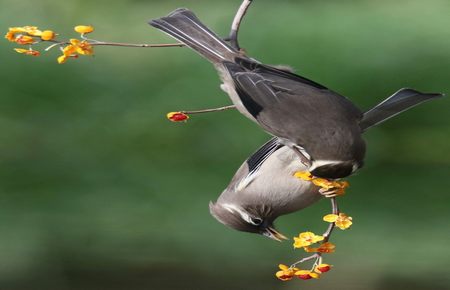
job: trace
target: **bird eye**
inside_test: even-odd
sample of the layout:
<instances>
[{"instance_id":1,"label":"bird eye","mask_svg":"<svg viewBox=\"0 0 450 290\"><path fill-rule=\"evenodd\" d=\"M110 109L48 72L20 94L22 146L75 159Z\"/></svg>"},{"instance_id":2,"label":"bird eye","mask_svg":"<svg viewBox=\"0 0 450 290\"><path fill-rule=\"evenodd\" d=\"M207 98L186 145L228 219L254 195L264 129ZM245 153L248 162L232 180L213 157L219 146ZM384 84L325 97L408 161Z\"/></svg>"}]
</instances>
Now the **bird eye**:
<instances>
[{"instance_id":1,"label":"bird eye","mask_svg":"<svg viewBox=\"0 0 450 290\"><path fill-rule=\"evenodd\" d=\"M250 221L253 225L258 226L261 224L262 224L263 220L260 218L251 218Z\"/></svg>"}]
</instances>

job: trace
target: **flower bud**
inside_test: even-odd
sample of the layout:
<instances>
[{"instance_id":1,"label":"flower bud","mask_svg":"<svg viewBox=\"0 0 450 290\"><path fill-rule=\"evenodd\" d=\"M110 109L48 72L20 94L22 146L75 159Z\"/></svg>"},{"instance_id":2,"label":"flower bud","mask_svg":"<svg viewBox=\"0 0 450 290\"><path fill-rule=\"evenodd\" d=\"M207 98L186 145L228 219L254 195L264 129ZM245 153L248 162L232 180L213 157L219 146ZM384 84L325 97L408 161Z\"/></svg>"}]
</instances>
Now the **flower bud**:
<instances>
[{"instance_id":1,"label":"flower bud","mask_svg":"<svg viewBox=\"0 0 450 290\"><path fill-rule=\"evenodd\" d=\"M189 119L189 116L181 112L171 112L167 114L167 118L171 121L174 122L178 122L185 121Z\"/></svg>"},{"instance_id":2,"label":"flower bud","mask_svg":"<svg viewBox=\"0 0 450 290\"><path fill-rule=\"evenodd\" d=\"M327 264L321 264L319 265L315 268L316 272L324 273L329 271L331 269L331 265Z\"/></svg>"},{"instance_id":3,"label":"flower bud","mask_svg":"<svg viewBox=\"0 0 450 290\"><path fill-rule=\"evenodd\" d=\"M79 25L74 27L74 30L79 33L84 34L90 33L94 31L94 27L89 25Z\"/></svg>"},{"instance_id":4,"label":"flower bud","mask_svg":"<svg viewBox=\"0 0 450 290\"><path fill-rule=\"evenodd\" d=\"M300 279L304 280L308 280L312 278L317 279L321 277L316 273L310 272L312 271L304 270L300 270L295 272L295 276L296 276Z\"/></svg>"},{"instance_id":5,"label":"flower bud","mask_svg":"<svg viewBox=\"0 0 450 290\"><path fill-rule=\"evenodd\" d=\"M52 40L54 39L56 35L53 31L49 30L46 30L42 32L41 36L40 36L42 40L47 41Z\"/></svg>"},{"instance_id":6,"label":"flower bud","mask_svg":"<svg viewBox=\"0 0 450 290\"><path fill-rule=\"evenodd\" d=\"M30 44L34 43L34 41L33 37L25 35L19 35L15 40L16 43L23 45Z\"/></svg>"}]
</instances>

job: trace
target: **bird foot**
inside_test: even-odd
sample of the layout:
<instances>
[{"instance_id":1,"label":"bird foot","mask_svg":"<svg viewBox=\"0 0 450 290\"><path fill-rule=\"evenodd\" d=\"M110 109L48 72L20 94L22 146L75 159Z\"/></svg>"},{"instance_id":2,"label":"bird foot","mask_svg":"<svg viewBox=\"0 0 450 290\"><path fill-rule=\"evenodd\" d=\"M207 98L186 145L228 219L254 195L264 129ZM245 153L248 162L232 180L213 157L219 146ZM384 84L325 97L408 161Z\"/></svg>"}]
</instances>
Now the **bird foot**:
<instances>
[{"instance_id":1,"label":"bird foot","mask_svg":"<svg viewBox=\"0 0 450 290\"><path fill-rule=\"evenodd\" d=\"M319 193L328 198L339 196L344 194L347 187L349 187L349 183L346 181L337 181L314 177L310 172L300 171L293 175L298 178L303 180L310 181L315 185L322 188L319 189Z\"/></svg>"},{"instance_id":2,"label":"bird foot","mask_svg":"<svg viewBox=\"0 0 450 290\"><path fill-rule=\"evenodd\" d=\"M321 188L320 190L319 188L319 193L325 197L327 198L331 198L343 195L345 192L345 190L344 189L336 188L331 189Z\"/></svg>"}]
</instances>

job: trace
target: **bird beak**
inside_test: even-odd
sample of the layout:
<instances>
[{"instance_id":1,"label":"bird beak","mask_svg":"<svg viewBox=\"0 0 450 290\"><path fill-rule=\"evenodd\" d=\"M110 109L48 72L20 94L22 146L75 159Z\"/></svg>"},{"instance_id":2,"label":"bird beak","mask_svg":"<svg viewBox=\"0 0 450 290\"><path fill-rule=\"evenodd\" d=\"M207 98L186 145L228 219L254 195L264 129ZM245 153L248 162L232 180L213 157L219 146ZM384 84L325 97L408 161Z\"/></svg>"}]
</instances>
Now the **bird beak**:
<instances>
[{"instance_id":1,"label":"bird beak","mask_svg":"<svg viewBox=\"0 0 450 290\"><path fill-rule=\"evenodd\" d=\"M280 242L283 240L287 240L288 238L282 234L280 233L272 227L267 227L265 232L262 234L272 239Z\"/></svg>"}]
</instances>

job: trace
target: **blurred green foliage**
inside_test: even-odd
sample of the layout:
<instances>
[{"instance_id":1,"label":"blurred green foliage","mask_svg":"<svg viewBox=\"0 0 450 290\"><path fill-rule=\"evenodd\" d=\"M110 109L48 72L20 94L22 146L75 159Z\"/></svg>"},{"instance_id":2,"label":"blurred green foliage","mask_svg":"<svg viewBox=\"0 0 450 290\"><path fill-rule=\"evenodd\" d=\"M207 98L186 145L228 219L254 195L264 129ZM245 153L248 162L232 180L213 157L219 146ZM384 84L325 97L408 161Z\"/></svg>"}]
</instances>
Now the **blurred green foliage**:
<instances>
[{"instance_id":1,"label":"blurred green foliage","mask_svg":"<svg viewBox=\"0 0 450 290\"><path fill-rule=\"evenodd\" d=\"M0 289L14 290L185 289L352 289L449 289L449 252L450 122L447 98L422 105L368 132L366 136L369 145L366 167L350 180L352 186L340 206L354 218L354 227L346 233L337 232L333 238L338 251L326 259L336 267L319 281L293 281L283 284L273 277L277 264L294 262L302 253L294 252L290 243L278 244L258 236L233 231L216 222L208 213L208 202L217 198L237 168L268 136L236 111L194 117L186 124L174 124L165 120L166 111L204 108L229 104L229 100L218 88L219 80L210 64L186 48L144 49L97 47L95 58L83 57L58 66L56 49L37 59L16 54L6 39L0 47L0 130ZM429 92L449 92L450 42L450 2L446 0L354 1L280 1L256 0L242 26L241 43L251 56L270 64L290 64L301 74L346 95L363 109L369 108L401 87L410 87ZM146 24L147 20L161 16L180 6L189 7L214 30L225 36L240 1L141 1L137 0L103 1L0 0L0 27L31 25L54 29L63 36L71 37L74 24L92 24L97 29L92 38L111 41L156 43L173 41ZM325 226L320 217L329 210L327 200L313 207L280 219L277 227L290 237L303 230L321 231Z\"/></svg>"}]
</instances>

